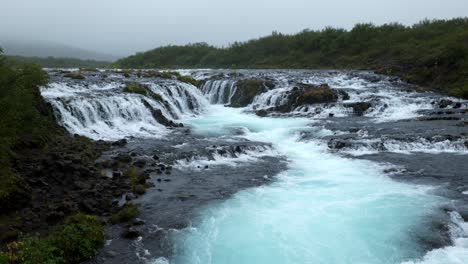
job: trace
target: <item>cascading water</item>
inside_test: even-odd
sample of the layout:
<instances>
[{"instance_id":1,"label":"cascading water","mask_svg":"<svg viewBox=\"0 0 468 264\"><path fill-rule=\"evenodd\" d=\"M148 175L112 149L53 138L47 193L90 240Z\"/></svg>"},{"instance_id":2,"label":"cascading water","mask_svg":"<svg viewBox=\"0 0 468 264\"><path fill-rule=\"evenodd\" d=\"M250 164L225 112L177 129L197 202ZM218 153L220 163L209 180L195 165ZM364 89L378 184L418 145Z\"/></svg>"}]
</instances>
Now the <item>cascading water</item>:
<instances>
[{"instance_id":1,"label":"cascading water","mask_svg":"<svg viewBox=\"0 0 468 264\"><path fill-rule=\"evenodd\" d=\"M236 82L235 80L209 80L203 85L202 90L207 97L211 104L231 104L231 99L235 93L237 89Z\"/></svg>"},{"instance_id":2,"label":"cascading water","mask_svg":"<svg viewBox=\"0 0 468 264\"><path fill-rule=\"evenodd\" d=\"M416 235L429 232L431 214L441 202L438 198L427 194L428 187L421 187L394 182L382 174L382 168L370 162L346 159L329 154L314 141L305 142L298 139L298 131L313 130L308 119L260 118L242 113L238 110L216 107L209 114L189 121L197 133L222 134L217 127L242 126L248 129L247 138L272 142L275 148L290 159L290 169L278 176L278 181L271 185L240 192L229 200L211 205L203 210L192 226L184 230L174 231L175 255L169 263L397 263L422 256L424 252L416 239ZM325 134L330 132L315 128L314 133Z\"/></svg>"},{"instance_id":3,"label":"cascading water","mask_svg":"<svg viewBox=\"0 0 468 264\"><path fill-rule=\"evenodd\" d=\"M113 140L129 136L144 137L162 136L167 133L165 127L156 120L151 111L155 109L160 110L164 117L174 121L180 118L201 113L207 104L206 100L198 89L192 85L173 81L161 81L157 82L141 82L154 93L159 95L161 99L135 94L123 92L124 83L99 83L86 86L64 82L55 82L42 89L42 94L48 102L52 104L59 122L67 128L70 132L86 136L95 139Z\"/></svg>"},{"instance_id":4,"label":"cascading water","mask_svg":"<svg viewBox=\"0 0 468 264\"><path fill-rule=\"evenodd\" d=\"M205 152L174 160L174 169L197 175L193 181L209 176L209 170L221 166L223 176L244 174L243 165L256 163L268 156L280 156L288 160L288 168L277 176L270 184L241 191L226 200L211 202L196 210L191 227L165 230L171 245L171 255L157 256L159 250L144 249L145 259L152 263L186 264L191 263L209 264L252 263L393 263L415 263L456 264L468 263L468 228L462 217L451 206L451 202L433 193L435 187L397 182L388 177L387 172L396 170L396 166L348 157L384 153L412 155L427 154L441 154L466 155L468 147L466 137L449 135L458 131L457 124L440 128L428 123L414 123L424 110L437 108L433 102L441 96L406 91L406 85L395 79L366 73L315 71L242 71L233 76L226 74L220 79L218 71L182 71L205 80L202 89L172 80L156 79L137 81L161 98L122 92L124 82L99 82L89 85L69 84L64 81L56 81L43 89L42 94L53 106L58 119L70 132L85 135L95 139L117 139L125 137L159 137L170 132L153 117L154 109L159 110L165 118L187 124L196 137L171 147L177 149L193 144L196 150L201 139L210 143ZM287 96L297 84L324 84L338 91L345 91L350 97L345 100L341 93L337 102L326 104L303 105L275 117L260 118L251 112L287 104ZM256 95L249 106L239 109L225 107L220 104L230 104L237 91L236 82L243 78L275 80L276 86ZM229 152L218 145L221 139L225 142L264 142ZM351 104L364 101L372 104L359 117L355 117ZM446 224L452 243L436 246L442 235L437 227ZM454 107L466 112L466 105L451 104L448 110L452 112L450 118L464 122ZM442 137L427 135L430 127L438 134L448 133ZM444 212L441 207L448 208L449 213Z\"/></svg>"}]
</instances>

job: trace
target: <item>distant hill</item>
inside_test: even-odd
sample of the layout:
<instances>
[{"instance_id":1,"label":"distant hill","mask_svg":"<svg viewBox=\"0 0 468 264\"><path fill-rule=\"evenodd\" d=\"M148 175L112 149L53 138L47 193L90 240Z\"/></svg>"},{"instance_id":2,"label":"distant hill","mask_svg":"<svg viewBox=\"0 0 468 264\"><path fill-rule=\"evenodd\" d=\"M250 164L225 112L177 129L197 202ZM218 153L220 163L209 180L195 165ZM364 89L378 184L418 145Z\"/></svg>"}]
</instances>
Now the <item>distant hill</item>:
<instances>
[{"instance_id":1,"label":"distant hill","mask_svg":"<svg viewBox=\"0 0 468 264\"><path fill-rule=\"evenodd\" d=\"M4 51L5 55L13 56L34 57L40 57L45 58L49 57L64 58L75 58L85 60L113 61L119 58L119 56L107 54L103 54L83 49L60 44L38 41L29 41L7 40L0 40L0 47L2 47Z\"/></svg>"},{"instance_id":2,"label":"distant hill","mask_svg":"<svg viewBox=\"0 0 468 264\"><path fill-rule=\"evenodd\" d=\"M37 57L8 56L6 56L6 61L10 64L18 65L27 64L33 63L41 66L45 68L102 68L106 67L111 63L104 61L88 60L84 60L73 58L61 58L49 57L45 58Z\"/></svg>"}]
</instances>

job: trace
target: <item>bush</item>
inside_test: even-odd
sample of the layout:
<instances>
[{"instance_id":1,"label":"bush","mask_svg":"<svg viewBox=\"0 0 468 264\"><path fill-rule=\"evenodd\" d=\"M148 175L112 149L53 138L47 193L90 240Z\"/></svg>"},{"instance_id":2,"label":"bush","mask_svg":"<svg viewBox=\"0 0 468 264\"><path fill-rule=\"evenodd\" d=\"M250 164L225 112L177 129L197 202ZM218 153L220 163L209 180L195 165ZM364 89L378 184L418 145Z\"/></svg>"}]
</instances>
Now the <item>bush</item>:
<instances>
[{"instance_id":1,"label":"bush","mask_svg":"<svg viewBox=\"0 0 468 264\"><path fill-rule=\"evenodd\" d=\"M67 218L64 223L55 229L49 237L48 239L52 244L59 248L66 263L80 263L83 261L90 259L97 253L97 249L104 244L104 231L102 223L97 218L93 216L79 214L74 216Z\"/></svg>"},{"instance_id":2,"label":"bush","mask_svg":"<svg viewBox=\"0 0 468 264\"><path fill-rule=\"evenodd\" d=\"M42 239L38 237L30 237L26 238L19 242L12 243L8 245L8 253L3 256L5 262L0 262L1 263L7 263L14 264L18 263L25 264L34 264L38 263L51 264L55 264L66 263L62 255L61 250L54 245L50 240L46 239Z\"/></svg>"},{"instance_id":3,"label":"bush","mask_svg":"<svg viewBox=\"0 0 468 264\"><path fill-rule=\"evenodd\" d=\"M119 212L115 214L110 217L109 222L114 225L120 223L128 222L134 219L139 214L139 210L137 205L129 203L124 206Z\"/></svg>"},{"instance_id":4,"label":"bush","mask_svg":"<svg viewBox=\"0 0 468 264\"><path fill-rule=\"evenodd\" d=\"M126 85L123 90L125 92L130 93L134 93L146 96L147 94L147 90L143 87L136 83L132 83L127 85Z\"/></svg>"},{"instance_id":5,"label":"bush","mask_svg":"<svg viewBox=\"0 0 468 264\"><path fill-rule=\"evenodd\" d=\"M72 264L77 264L90 259L97 253L97 249L104 244L104 232L102 224L96 217L92 216L78 214L67 218L62 225L58 226L49 236L44 238L34 237L27 237L17 242L9 244L7 254L0 253L0 263L20 264L34 264L38 263L51 264L57 264L61 263Z\"/></svg>"}]
</instances>

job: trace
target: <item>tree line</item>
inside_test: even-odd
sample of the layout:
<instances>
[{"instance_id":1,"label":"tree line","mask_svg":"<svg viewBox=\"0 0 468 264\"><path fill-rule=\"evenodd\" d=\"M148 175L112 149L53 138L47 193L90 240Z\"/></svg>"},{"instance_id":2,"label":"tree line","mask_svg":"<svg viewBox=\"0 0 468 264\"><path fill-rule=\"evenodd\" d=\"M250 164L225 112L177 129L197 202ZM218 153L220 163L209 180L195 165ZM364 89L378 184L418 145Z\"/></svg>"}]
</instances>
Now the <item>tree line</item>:
<instances>
[{"instance_id":1,"label":"tree line","mask_svg":"<svg viewBox=\"0 0 468 264\"><path fill-rule=\"evenodd\" d=\"M235 42L225 48L219 48L203 43L198 43L181 46L170 45L134 55L117 61L113 66L124 68L239 68L252 69L259 68L268 69L273 68L282 69L364 69L392 75L396 75L410 82L421 86L438 90L455 96L468 98L468 18L457 18L448 20L424 20L411 26L407 26L397 23L386 24L379 26L369 23L357 24L350 30L328 27L322 30L304 30L300 33L288 35L275 32L268 36L243 42Z\"/></svg>"}]
</instances>

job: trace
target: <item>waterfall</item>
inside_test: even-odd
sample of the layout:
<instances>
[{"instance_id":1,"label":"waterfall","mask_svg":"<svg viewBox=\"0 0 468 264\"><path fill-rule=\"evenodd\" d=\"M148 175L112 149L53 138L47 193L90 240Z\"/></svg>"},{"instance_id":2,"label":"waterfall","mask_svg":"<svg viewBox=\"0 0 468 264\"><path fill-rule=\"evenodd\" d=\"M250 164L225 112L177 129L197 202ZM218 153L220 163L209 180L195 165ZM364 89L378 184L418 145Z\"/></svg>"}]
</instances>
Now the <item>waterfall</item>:
<instances>
[{"instance_id":1,"label":"waterfall","mask_svg":"<svg viewBox=\"0 0 468 264\"><path fill-rule=\"evenodd\" d=\"M230 104L233 97L237 90L236 81L227 79L228 80L209 80L203 85L202 90L203 94L207 97L211 104Z\"/></svg>"},{"instance_id":2,"label":"waterfall","mask_svg":"<svg viewBox=\"0 0 468 264\"><path fill-rule=\"evenodd\" d=\"M166 128L156 120L152 113L158 109L166 120L175 121L184 117L200 114L208 103L199 90L195 86L180 82L164 80L159 82L142 82L152 93L160 95L160 99L136 94L123 92L124 83L101 83L89 85L71 84L64 82L53 82L41 90L43 96L52 106L60 124L73 133L87 136L94 139L113 140L129 136L146 137L158 137L166 134Z\"/></svg>"}]
</instances>

